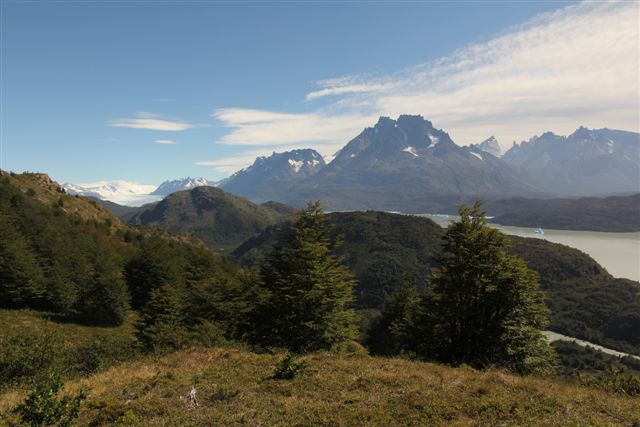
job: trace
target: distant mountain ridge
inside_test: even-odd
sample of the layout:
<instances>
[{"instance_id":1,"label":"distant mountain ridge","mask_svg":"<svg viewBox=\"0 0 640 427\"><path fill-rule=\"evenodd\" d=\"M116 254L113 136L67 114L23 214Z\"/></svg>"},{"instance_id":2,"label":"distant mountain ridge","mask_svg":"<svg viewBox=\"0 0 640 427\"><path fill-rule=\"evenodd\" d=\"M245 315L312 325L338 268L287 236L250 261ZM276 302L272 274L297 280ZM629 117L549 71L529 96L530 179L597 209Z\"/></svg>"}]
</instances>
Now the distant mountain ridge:
<instances>
[{"instance_id":1,"label":"distant mountain ridge","mask_svg":"<svg viewBox=\"0 0 640 427\"><path fill-rule=\"evenodd\" d=\"M524 173L532 183L554 194L571 196L606 195L640 192L640 134L632 132L604 128L591 130L581 126L573 133L566 137L547 132L519 144L515 143L502 157L505 162Z\"/></svg>"},{"instance_id":2,"label":"distant mountain ridge","mask_svg":"<svg viewBox=\"0 0 640 427\"><path fill-rule=\"evenodd\" d=\"M309 199L320 199L329 210L350 210L367 209L412 212L453 213L458 203L468 203L475 199L495 200L513 197L542 198L628 194L640 191L640 137L638 133L606 129L590 130L582 127L566 138L549 132L514 146L504 154L494 135L480 143L464 147L456 145L447 133L419 115L400 115L397 120L382 116L373 127L368 127L337 152L333 160L324 166L321 162L307 173L292 173L292 158L305 150L274 154L267 158L258 158L253 165L229 177L221 186L228 191L256 201L275 200L295 206L303 206ZM307 151L319 159L320 155L312 150Z\"/></svg>"},{"instance_id":3,"label":"distant mountain ridge","mask_svg":"<svg viewBox=\"0 0 640 427\"><path fill-rule=\"evenodd\" d=\"M100 181L95 183L83 184L65 183L60 186L69 194L74 195L80 195L110 201L121 204L126 204L134 206L157 200L157 197L149 197L150 193L155 189L155 185L149 185L141 184L124 180L115 180L111 181Z\"/></svg>"},{"instance_id":4,"label":"distant mountain ridge","mask_svg":"<svg viewBox=\"0 0 640 427\"><path fill-rule=\"evenodd\" d=\"M220 187L231 193L246 197L255 202L263 202L269 200L283 200L282 194L287 192L290 186L314 175L324 168L326 164L323 158L317 151L310 149L298 149L280 153L274 153L268 157L258 157L252 165L235 173L220 183Z\"/></svg>"},{"instance_id":5,"label":"distant mountain ridge","mask_svg":"<svg viewBox=\"0 0 640 427\"><path fill-rule=\"evenodd\" d=\"M480 150L491 154L496 157L500 157L502 155L502 151L500 146L497 140L494 136L489 137L489 138L478 144L471 144Z\"/></svg>"},{"instance_id":6,"label":"distant mountain ridge","mask_svg":"<svg viewBox=\"0 0 640 427\"><path fill-rule=\"evenodd\" d=\"M182 179L172 180L165 181L158 186L154 191L149 194L154 195L166 196L175 192L180 191L192 189L201 186L216 186L216 183L200 177L196 178L187 177Z\"/></svg>"},{"instance_id":7,"label":"distant mountain ridge","mask_svg":"<svg viewBox=\"0 0 640 427\"><path fill-rule=\"evenodd\" d=\"M200 177L196 178L187 177L182 179L170 180L164 181L160 186L141 184L124 180L102 181L89 184L80 184L66 183L62 184L62 188L69 194L74 195L80 195L92 198L115 203L125 206L140 206L161 200L163 197L178 191L186 190L201 186L215 186L216 183Z\"/></svg>"},{"instance_id":8,"label":"distant mountain ridge","mask_svg":"<svg viewBox=\"0 0 640 427\"><path fill-rule=\"evenodd\" d=\"M341 149L330 163L323 167L321 162L309 174L283 180L269 180L269 186L261 186L258 174L248 173L268 165L268 176L290 173L291 167L284 162L276 163L278 156L286 157L289 153L275 154L267 160L259 159L248 170L240 172L223 185L224 189L255 201L267 198L301 207L309 199L320 199L329 210L373 209L382 210L400 210L412 212L431 212L454 209L456 204L477 197L496 197L504 195L539 194L537 189L519 176L518 172L495 156L472 147L461 147L455 144L446 132L435 127L420 115L402 115L396 120L382 116L374 126L365 129ZM242 186L233 184L241 177L245 180ZM321 159L320 155L313 152L317 159Z\"/></svg>"}]
</instances>

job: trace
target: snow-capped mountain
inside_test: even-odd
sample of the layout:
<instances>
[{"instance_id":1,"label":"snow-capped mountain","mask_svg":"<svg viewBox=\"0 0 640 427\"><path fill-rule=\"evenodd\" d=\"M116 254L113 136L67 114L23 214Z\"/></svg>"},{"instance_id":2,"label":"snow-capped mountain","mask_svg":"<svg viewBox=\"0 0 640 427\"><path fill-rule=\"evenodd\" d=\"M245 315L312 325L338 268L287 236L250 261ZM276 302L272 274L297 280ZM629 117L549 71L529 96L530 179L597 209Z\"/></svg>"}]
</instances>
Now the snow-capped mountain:
<instances>
[{"instance_id":1,"label":"snow-capped mountain","mask_svg":"<svg viewBox=\"0 0 640 427\"><path fill-rule=\"evenodd\" d=\"M491 154L496 157L500 157L502 153L501 148L497 140L494 136L489 137L489 138L478 144L472 144L471 146L475 147L480 150Z\"/></svg>"},{"instance_id":2,"label":"snow-capped mountain","mask_svg":"<svg viewBox=\"0 0 640 427\"><path fill-rule=\"evenodd\" d=\"M84 184L78 184L66 183L62 185L66 192L70 194L77 194L102 200L107 200L119 204L127 206L137 206L158 201L164 197L175 192L179 191L192 189L201 186L215 186L214 182L209 181L204 178L187 178L164 181L160 186L141 184L123 180L102 181L94 183Z\"/></svg>"},{"instance_id":3,"label":"snow-capped mountain","mask_svg":"<svg viewBox=\"0 0 640 427\"><path fill-rule=\"evenodd\" d=\"M640 191L640 133L606 129L593 130L581 127L569 136L559 136L549 131L519 144L515 143L502 157L507 163L528 174L531 181L556 194L565 195L608 195L616 193L635 192Z\"/></svg>"},{"instance_id":4,"label":"snow-capped mountain","mask_svg":"<svg viewBox=\"0 0 640 427\"><path fill-rule=\"evenodd\" d=\"M152 195L165 196L173 193L178 191L189 190L197 187L204 186L214 186L217 184L202 177L194 178L188 177L183 179L169 180L165 181L152 192L150 194Z\"/></svg>"},{"instance_id":5,"label":"snow-capped mountain","mask_svg":"<svg viewBox=\"0 0 640 427\"><path fill-rule=\"evenodd\" d=\"M435 128L431 122L418 115L402 115L396 120L382 116L373 127L367 128L343 147L333 161L316 174L288 191L287 197L294 197L283 202L299 204L304 200L319 198L325 200L329 209L362 209L420 211L434 211L446 204L453 207L459 201L477 197L491 198L511 194L535 193L537 189L531 186L512 168L498 158L476 148L457 146L445 131Z\"/></svg>"},{"instance_id":6,"label":"snow-capped mountain","mask_svg":"<svg viewBox=\"0 0 640 427\"><path fill-rule=\"evenodd\" d=\"M221 186L227 191L247 197L255 201L274 200L302 207L308 200L321 199L327 209L336 210L369 209L435 212L445 205L454 209L456 203L477 196L519 195L537 191L518 176L517 172L498 158L477 148L461 147L455 144L447 133L435 127L421 116L402 115L396 120L382 116L375 125L364 130L341 149L330 163L325 165L321 156L313 150L296 150L287 153L275 154L268 158L258 158L252 166L233 175Z\"/></svg>"},{"instance_id":7,"label":"snow-capped mountain","mask_svg":"<svg viewBox=\"0 0 640 427\"><path fill-rule=\"evenodd\" d=\"M291 185L314 175L325 167L325 161L319 153L311 149L298 149L280 153L274 153L268 157L258 157L252 165L235 173L228 178L219 182L219 186L226 191L248 198L256 202L262 202L270 200L279 200Z\"/></svg>"},{"instance_id":8,"label":"snow-capped mountain","mask_svg":"<svg viewBox=\"0 0 640 427\"><path fill-rule=\"evenodd\" d=\"M62 188L68 193L74 195L76 194L114 202L120 204L131 206L138 206L147 203L159 200L159 197L149 195L156 188L155 185L149 185L141 184L124 180L113 180L111 181L101 181L93 183L78 184L68 183L62 184Z\"/></svg>"}]
</instances>

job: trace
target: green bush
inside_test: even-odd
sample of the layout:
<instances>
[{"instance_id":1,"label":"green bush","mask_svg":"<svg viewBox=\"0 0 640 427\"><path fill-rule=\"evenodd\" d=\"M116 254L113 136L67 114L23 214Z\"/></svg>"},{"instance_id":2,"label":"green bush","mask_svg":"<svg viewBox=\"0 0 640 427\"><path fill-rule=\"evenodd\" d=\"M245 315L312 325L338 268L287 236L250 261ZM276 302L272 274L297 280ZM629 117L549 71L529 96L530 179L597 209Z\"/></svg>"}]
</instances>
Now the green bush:
<instances>
[{"instance_id":1,"label":"green bush","mask_svg":"<svg viewBox=\"0 0 640 427\"><path fill-rule=\"evenodd\" d=\"M63 340L61 335L49 332L39 335L17 335L6 337L0 337L0 382L5 387L9 387L30 382L41 379L47 372L61 370L64 366Z\"/></svg>"},{"instance_id":2,"label":"green bush","mask_svg":"<svg viewBox=\"0 0 640 427\"><path fill-rule=\"evenodd\" d=\"M288 380L292 379L296 376L304 372L306 368L306 363L302 362L298 362L295 356L291 352L287 352L283 358L276 364L275 370L270 379L283 380Z\"/></svg>"},{"instance_id":3,"label":"green bush","mask_svg":"<svg viewBox=\"0 0 640 427\"><path fill-rule=\"evenodd\" d=\"M57 376L50 374L43 382L39 383L22 404L18 405L14 410L20 417L22 423L34 427L54 425L62 427L69 426L78 416L80 406L86 398L86 393L82 390L73 397L69 396L57 397L58 393L62 390L63 385Z\"/></svg>"}]
</instances>

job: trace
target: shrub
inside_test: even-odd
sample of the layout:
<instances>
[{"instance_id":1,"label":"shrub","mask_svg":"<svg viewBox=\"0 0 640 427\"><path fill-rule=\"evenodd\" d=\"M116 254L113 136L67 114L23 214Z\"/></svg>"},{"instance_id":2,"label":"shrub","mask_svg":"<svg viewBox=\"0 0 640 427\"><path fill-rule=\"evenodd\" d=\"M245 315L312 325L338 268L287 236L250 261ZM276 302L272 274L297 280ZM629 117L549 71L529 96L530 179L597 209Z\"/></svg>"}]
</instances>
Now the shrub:
<instances>
[{"instance_id":1,"label":"shrub","mask_svg":"<svg viewBox=\"0 0 640 427\"><path fill-rule=\"evenodd\" d=\"M10 386L41 379L47 372L60 369L64 365L63 358L63 341L60 335L49 332L39 335L15 335L0 339L0 374L0 384Z\"/></svg>"},{"instance_id":2,"label":"shrub","mask_svg":"<svg viewBox=\"0 0 640 427\"><path fill-rule=\"evenodd\" d=\"M306 362L298 362L295 356L291 352L287 352L283 358L276 364L275 370L271 378L271 379L282 380L289 380L302 373L303 373L306 368Z\"/></svg>"},{"instance_id":3,"label":"shrub","mask_svg":"<svg viewBox=\"0 0 640 427\"><path fill-rule=\"evenodd\" d=\"M18 405L13 411L19 415L22 423L28 425L35 427L53 425L57 425L62 427L70 425L78 416L80 405L86 398L86 393L82 390L74 396L65 396L61 398L56 397L63 387L62 383L57 376L50 374L43 382L39 383L22 404Z\"/></svg>"}]
</instances>

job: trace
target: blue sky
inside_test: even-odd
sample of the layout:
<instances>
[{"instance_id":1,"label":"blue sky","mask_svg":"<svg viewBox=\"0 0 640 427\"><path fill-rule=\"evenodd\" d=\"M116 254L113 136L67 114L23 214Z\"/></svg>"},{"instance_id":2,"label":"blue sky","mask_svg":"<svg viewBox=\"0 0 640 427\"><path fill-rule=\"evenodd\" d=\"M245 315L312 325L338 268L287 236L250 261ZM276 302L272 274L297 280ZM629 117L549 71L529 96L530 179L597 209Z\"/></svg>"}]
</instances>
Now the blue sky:
<instances>
[{"instance_id":1,"label":"blue sky","mask_svg":"<svg viewBox=\"0 0 640 427\"><path fill-rule=\"evenodd\" d=\"M458 144L469 144L495 134L504 147L548 130L566 134L580 125L638 130L638 5L632 2L614 4L562 2L243 2L2 2L2 169L44 171L60 182L84 183L118 178L150 184L188 175L219 179L251 162L256 156L298 147L313 147L328 156L380 115L421 114L452 134Z\"/></svg>"}]
</instances>

